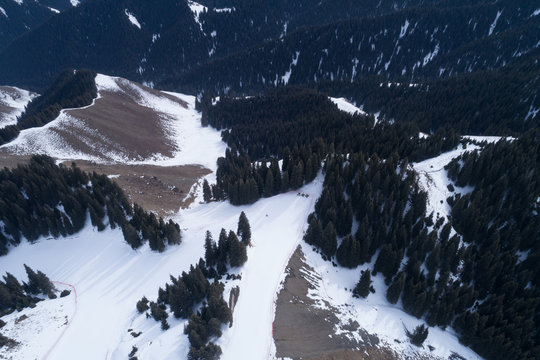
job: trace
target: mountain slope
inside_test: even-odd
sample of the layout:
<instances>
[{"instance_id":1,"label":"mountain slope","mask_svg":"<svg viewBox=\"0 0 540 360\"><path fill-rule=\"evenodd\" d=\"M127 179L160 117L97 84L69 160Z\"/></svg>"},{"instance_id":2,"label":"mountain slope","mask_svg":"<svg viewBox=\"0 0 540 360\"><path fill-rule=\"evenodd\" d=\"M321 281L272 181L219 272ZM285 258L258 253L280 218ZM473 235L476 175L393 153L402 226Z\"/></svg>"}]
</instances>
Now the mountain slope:
<instances>
[{"instance_id":1,"label":"mountain slope","mask_svg":"<svg viewBox=\"0 0 540 360\"><path fill-rule=\"evenodd\" d=\"M0 71L0 82L14 84L27 88L43 86L48 83L64 68L91 68L98 71L123 75L135 75L146 52L161 32L169 30L173 24L177 24L174 40L174 52L169 54L183 65L194 62L200 55L192 51L182 51L183 39L191 39L199 30L185 1L168 0L154 4L138 0L128 0L118 1L100 0L87 2L51 19L11 44L0 54L0 67L6 70ZM32 61L35 57L40 58L39 62Z\"/></svg>"},{"instance_id":2,"label":"mountain slope","mask_svg":"<svg viewBox=\"0 0 540 360\"><path fill-rule=\"evenodd\" d=\"M42 0L38 1L10 0L0 0L0 49L5 48L8 44L19 36L31 30L54 15L72 6L69 0Z\"/></svg>"},{"instance_id":3,"label":"mountain slope","mask_svg":"<svg viewBox=\"0 0 540 360\"><path fill-rule=\"evenodd\" d=\"M531 53L540 46L540 36L537 30L540 23L540 16L533 16L536 5L502 2L440 9L432 7L406 10L375 18L355 19L307 29L301 29L284 37L226 57L213 60L192 71L177 77L171 76L159 84L163 86L179 88L185 91L197 91L203 89L221 92L227 89L246 92L255 89L286 84L302 84L333 80L352 81L363 76L376 74L398 81L412 81L425 78L437 78L444 75L499 68Z\"/></svg>"}]
</instances>

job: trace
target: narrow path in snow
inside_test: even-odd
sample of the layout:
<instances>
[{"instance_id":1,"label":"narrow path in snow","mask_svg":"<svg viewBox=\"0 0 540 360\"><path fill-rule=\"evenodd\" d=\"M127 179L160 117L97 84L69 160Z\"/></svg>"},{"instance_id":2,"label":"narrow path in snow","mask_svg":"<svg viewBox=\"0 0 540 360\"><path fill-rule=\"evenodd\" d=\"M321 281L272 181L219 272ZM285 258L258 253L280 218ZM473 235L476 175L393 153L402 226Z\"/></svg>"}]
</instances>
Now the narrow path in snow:
<instances>
[{"instance_id":1,"label":"narrow path in snow","mask_svg":"<svg viewBox=\"0 0 540 360\"><path fill-rule=\"evenodd\" d=\"M54 350L61 340L69 328L75 317L77 313L77 309L78 297L76 288L71 284L66 283L58 281L52 281L53 283L62 285L70 287L73 291L74 297L74 305L75 305L73 313L71 317L60 335L55 342L51 347L45 354L42 359L42 360L46 360Z\"/></svg>"}]
</instances>

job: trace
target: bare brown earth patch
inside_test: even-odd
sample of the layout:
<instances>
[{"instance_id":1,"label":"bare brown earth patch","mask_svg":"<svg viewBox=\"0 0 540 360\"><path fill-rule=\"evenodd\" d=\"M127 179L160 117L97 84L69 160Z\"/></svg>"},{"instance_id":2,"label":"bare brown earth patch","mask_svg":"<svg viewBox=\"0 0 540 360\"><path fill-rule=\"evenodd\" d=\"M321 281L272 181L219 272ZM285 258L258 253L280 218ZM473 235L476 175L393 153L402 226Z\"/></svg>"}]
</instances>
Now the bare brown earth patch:
<instances>
[{"instance_id":1,"label":"bare brown earth patch","mask_svg":"<svg viewBox=\"0 0 540 360\"><path fill-rule=\"evenodd\" d=\"M210 173L212 171L197 165L191 165L164 167L149 165L100 164L79 160L74 163L85 172L94 172L107 175L121 187L132 203L137 203L146 210L154 212L161 216L165 216L177 211L182 207L187 207L193 202L194 198L189 189L202 177ZM71 162L64 165L69 166Z\"/></svg>"},{"instance_id":2,"label":"bare brown earth patch","mask_svg":"<svg viewBox=\"0 0 540 360\"><path fill-rule=\"evenodd\" d=\"M286 270L287 274L283 287L278 296L276 303L276 312L273 327L273 335L276 347L276 358L289 358L295 360L369 360L398 359L408 360L419 359L432 360L436 357L419 354L409 355L398 353L379 340L377 336L370 334L360 327L356 321L351 321L345 326L341 325L342 332L359 335L354 337L343 334L336 334L336 329L340 321L337 316L340 310L333 308L330 304L325 302L323 308L317 305L308 295L308 291L315 289L320 277L306 262L302 251L299 246L290 259Z\"/></svg>"},{"instance_id":3,"label":"bare brown earth patch","mask_svg":"<svg viewBox=\"0 0 540 360\"><path fill-rule=\"evenodd\" d=\"M83 122L85 129L75 122L73 124L53 129L68 145L89 155L107 160L113 160L107 154L114 154L130 159L141 160L157 155L168 157L173 157L173 152L177 150L174 143L171 139L171 129L167 128L167 116L157 110L140 105L142 98L136 89L141 89L161 98L165 98L183 107L188 107L185 102L173 96L156 91L138 84L118 79L117 84L123 92L109 91L100 91L101 98L95 100L94 105L86 108L65 111L68 115Z\"/></svg>"},{"instance_id":4,"label":"bare brown earth patch","mask_svg":"<svg viewBox=\"0 0 540 360\"><path fill-rule=\"evenodd\" d=\"M75 160L75 164L84 171L107 175L121 187L132 203L136 203L148 211L152 211L161 216L166 216L190 205L194 200L196 194L190 193L191 188L202 177L210 173L211 171L199 165L189 165L164 167L149 165L128 165L115 163L111 164L100 164L84 160ZM23 156L4 153L0 153L0 168L13 168L20 164L27 164L31 156ZM66 166L71 166L71 161L62 164Z\"/></svg>"}]
</instances>

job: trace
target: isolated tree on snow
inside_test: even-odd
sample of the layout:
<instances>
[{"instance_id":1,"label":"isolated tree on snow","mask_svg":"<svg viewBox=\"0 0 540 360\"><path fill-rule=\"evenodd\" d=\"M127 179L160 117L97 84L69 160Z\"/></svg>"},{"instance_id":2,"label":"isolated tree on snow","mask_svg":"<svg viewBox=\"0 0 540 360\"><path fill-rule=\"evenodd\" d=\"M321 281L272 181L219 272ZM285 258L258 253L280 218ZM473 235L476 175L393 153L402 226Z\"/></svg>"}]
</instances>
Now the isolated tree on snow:
<instances>
[{"instance_id":1,"label":"isolated tree on snow","mask_svg":"<svg viewBox=\"0 0 540 360\"><path fill-rule=\"evenodd\" d=\"M204 201L208 203L212 198L212 191L207 180L205 179L204 178L203 185L203 197Z\"/></svg>"},{"instance_id":2,"label":"isolated tree on snow","mask_svg":"<svg viewBox=\"0 0 540 360\"><path fill-rule=\"evenodd\" d=\"M241 238L243 243L247 246L251 243L251 231L249 222L247 217L245 213L242 211L239 218L238 224L237 235Z\"/></svg>"},{"instance_id":3,"label":"isolated tree on snow","mask_svg":"<svg viewBox=\"0 0 540 360\"><path fill-rule=\"evenodd\" d=\"M371 287L371 274L369 269L368 269L364 271L363 270L361 277L354 290L353 291L353 296L356 297L360 297L365 298L369 295Z\"/></svg>"},{"instance_id":4,"label":"isolated tree on snow","mask_svg":"<svg viewBox=\"0 0 540 360\"><path fill-rule=\"evenodd\" d=\"M425 325L421 324L421 325L417 326L414 331L415 332L411 333L406 329L407 336L410 338L412 344L416 345L416 346L420 347L427 337L428 335L429 330L428 329Z\"/></svg>"}]
</instances>

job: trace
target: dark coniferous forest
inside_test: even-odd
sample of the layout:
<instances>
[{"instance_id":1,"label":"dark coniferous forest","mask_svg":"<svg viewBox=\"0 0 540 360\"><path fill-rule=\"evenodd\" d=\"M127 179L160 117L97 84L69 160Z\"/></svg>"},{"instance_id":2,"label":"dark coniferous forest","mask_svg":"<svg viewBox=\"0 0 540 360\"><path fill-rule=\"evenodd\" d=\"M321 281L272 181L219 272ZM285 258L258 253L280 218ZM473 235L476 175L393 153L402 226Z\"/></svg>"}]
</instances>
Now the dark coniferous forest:
<instances>
[{"instance_id":1,"label":"dark coniferous forest","mask_svg":"<svg viewBox=\"0 0 540 360\"><path fill-rule=\"evenodd\" d=\"M166 245L173 245L181 243L180 227L171 221L165 223L162 218L157 219L155 214L146 212L137 205L132 206L119 186L104 175L90 174L83 172L73 164L69 167L56 165L52 158L45 156L33 156L28 165L20 165L10 170L6 168L0 171L0 219L3 225L0 232L0 255L7 254L10 247L17 246L24 239L32 242L41 237L64 237L78 232L83 229L89 218L91 224L101 231L108 227L112 228L121 227L125 240L135 249L147 242L152 250L163 251Z\"/></svg>"}]
</instances>

